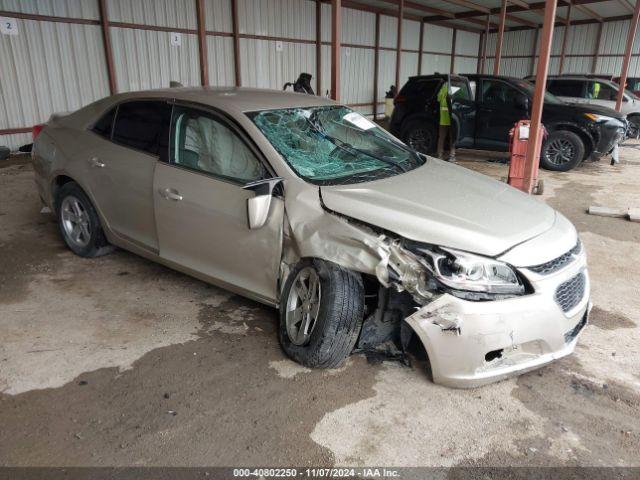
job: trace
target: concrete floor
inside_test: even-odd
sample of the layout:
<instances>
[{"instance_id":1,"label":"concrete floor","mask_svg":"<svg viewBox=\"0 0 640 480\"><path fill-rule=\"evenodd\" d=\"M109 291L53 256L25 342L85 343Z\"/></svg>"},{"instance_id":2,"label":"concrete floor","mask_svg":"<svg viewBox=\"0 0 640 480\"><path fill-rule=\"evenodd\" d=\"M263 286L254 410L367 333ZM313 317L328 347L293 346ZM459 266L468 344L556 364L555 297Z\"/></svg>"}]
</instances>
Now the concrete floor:
<instances>
[{"instance_id":1,"label":"concrete floor","mask_svg":"<svg viewBox=\"0 0 640 480\"><path fill-rule=\"evenodd\" d=\"M542 173L547 193L541 198L567 215L576 225L588 250L595 308L574 355L533 373L474 390L452 390L432 384L421 366L403 367L396 363L371 364L362 356L352 356L344 367L335 371L310 371L284 358L276 339L276 312L120 250L93 261L79 258L63 247L52 214L41 214L30 165L18 161L0 164L0 465L78 466L99 465L292 465L296 466L363 465L428 466L475 465L640 465L640 286L640 225L624 220L585 215L588 205L640 206L640 145L623 147L621 164L613 167L603 160L564 174ZM506 175L505 165L465 160L464 165L499 178Z\"/></svg>"}]
</instances>

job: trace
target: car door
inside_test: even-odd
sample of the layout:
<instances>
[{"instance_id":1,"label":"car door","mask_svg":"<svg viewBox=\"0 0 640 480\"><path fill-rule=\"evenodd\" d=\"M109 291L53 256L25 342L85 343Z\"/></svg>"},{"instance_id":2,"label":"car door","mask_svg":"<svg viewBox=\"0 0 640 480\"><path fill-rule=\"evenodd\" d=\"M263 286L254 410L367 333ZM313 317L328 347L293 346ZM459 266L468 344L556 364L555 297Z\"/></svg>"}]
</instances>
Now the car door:
<instances>
[{"instance_id":1,"label":"car door","mask_svg":"<svg viewBox=\"0 0 640 480\"><path fill-rule=\"evenodd\" d=\"M241 129L225 116L207 109L185 105L175 105L172 118L170 147L168 161L159 163L155 171L154 184L154 204L161 257L221 285L257 299L272 302L276 300L282 242L284 204L281 198L273 197L267 222L263 227L251 230L248 226L247 201L255 193L242 187L247 183L272 176L261 154Z\"/></svg>"},{"instance_id":2,"label":"car door","mask_svg":"<svg viewBox=\"0 0 640 480\"><path fill-rule=\"evenodd\" d=\"M522 119L528 118L528 111L518 104L518 99L523 98L525 94L504 80L492 78L482 78L477 89L477 110L475 143L478 148L497 150L503 151L508 149L509 139L509 132L516 122Z\"/></svg>"},{"instance_id":3,"label":"car door","mask_svg":"<svg viewBox=\"0 0 640 480\"><path fill-rule=\"evenodd\" d=\"M451 77L450 81L451 101L451 112L457 135L456 144L459 147L472 147L474 142L476 111L476 105L468 79L464 77Z\"/></svg>"},{"instance_id":4,"label":"car door","mask_svg":"<svg viewBox=\"0 0 640 480\"><path fill-rule=\"evenodd\" d=\"M158 252L158 243L154 213L154 203L153 184L155 167L162 152L167 152L168 144L171 106L166 100L136 100L122 103L118 105L97 122L93 129L96 136L96 148L86 154L87 165L90 170L88 177L91 191L96 205L113 233L124 240L153 253ZM115 117L115 122L109 130L109 117Z\"/></svg>"}]
</instances>

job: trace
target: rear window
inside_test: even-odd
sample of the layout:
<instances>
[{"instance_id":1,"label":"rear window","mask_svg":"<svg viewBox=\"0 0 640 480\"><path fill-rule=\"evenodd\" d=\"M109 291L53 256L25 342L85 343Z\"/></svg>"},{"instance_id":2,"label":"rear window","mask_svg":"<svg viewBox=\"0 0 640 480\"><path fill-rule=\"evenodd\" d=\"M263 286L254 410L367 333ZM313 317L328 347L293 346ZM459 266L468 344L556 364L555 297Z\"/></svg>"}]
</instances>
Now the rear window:
<instances>
[{"instance_id":1,"label":"rear window","mask_svg":"<svg viewBox=\"0 0 640 480\"><path fill-rule=\"evenodd\" d=\"M133 101L119 105L113 135L113 141L123 145L147 152L154 155L160 155L163 160L167 158L168 152L169 130L171 114L171 105L164 101Z\"/></svg>"},{"instance_id":2,"label":"rear window","mask_svg":"<svg viewBox=\"0 0 640 480\"><path fill-rule=\"evenodd\" d=\"M583 88L584 82L577 80L556 80L548 80L547 85L547 91L557 96L576 97L583 97Z\"/></svg>"},{"instance_id":3,"label":"rear window","mask_svg":"<svg viewBox=\"0 0 640 480\"><path fill-rule=\"evenodd\" d=\"M405 96L418 96L427 99L434 97L436 95L438 86L442 83L442 79L417 79L415 80L411 80L400 90L400 95Z\"/></svg>"}]
</instances>

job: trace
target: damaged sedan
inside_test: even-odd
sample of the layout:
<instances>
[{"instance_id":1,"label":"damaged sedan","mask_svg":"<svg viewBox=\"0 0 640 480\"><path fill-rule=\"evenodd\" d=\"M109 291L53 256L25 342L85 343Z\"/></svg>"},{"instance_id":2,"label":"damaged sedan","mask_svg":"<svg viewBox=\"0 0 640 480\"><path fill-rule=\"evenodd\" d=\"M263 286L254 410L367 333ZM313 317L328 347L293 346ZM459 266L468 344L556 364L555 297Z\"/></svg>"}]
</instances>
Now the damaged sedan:
<instances>
[{"instance_id":1,"label":"damaged sedan","mask_svg":"<svg viewBox=\"0 0 640 480\"><path fill-rule=\"evenodd\" d=\"M102 256L116 246L279 309L279 338L286 355L307 367L338 368L352 352L393 344L402 352L414 337L424 345L435 383L458 387L473 387L530 370L571 353L590 310L586 255L573 224L552 208L504 184L461 167L419 154L360 114L340 104L314 96L244 88L182 88L121 94L101 100L71 114L53 116L45 125L36 127L32 154L39 195L56 214L63 239L71 250L82 257Z\"/></svg>"}]
</instances>

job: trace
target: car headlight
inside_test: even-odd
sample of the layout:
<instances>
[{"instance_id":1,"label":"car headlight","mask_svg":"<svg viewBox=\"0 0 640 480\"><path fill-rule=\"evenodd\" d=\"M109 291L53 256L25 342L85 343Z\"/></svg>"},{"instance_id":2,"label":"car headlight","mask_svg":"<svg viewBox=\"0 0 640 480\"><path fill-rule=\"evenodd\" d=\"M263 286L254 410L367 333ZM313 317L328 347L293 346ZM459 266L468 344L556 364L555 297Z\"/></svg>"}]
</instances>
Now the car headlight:
<instances>
[{"instance_id":1,"label":"car headlight","mask_svg":"<svg viewBox=\"0 0 640 480\"><path fill-rule=\"evenodd\" d=\"M436 279L444 285L453 289L474 292L479 292L491 294L518 295L525 293L525 287L513 268L503 262L488 258L452 249L441 248L436 252L420 249L431 257L430 267Z\"/></svg>"},{"instance_id":2,"label":"car headlight","mask_svg":"<svg viewBox=\"0 0 640 480\"><path fill-rule=\"evenodd\" d=\"M615 119L612 117L591 113L585 113L584 116L585 117L597 123L603 122L607 122Z\"/></svg>"}]
</instances>

